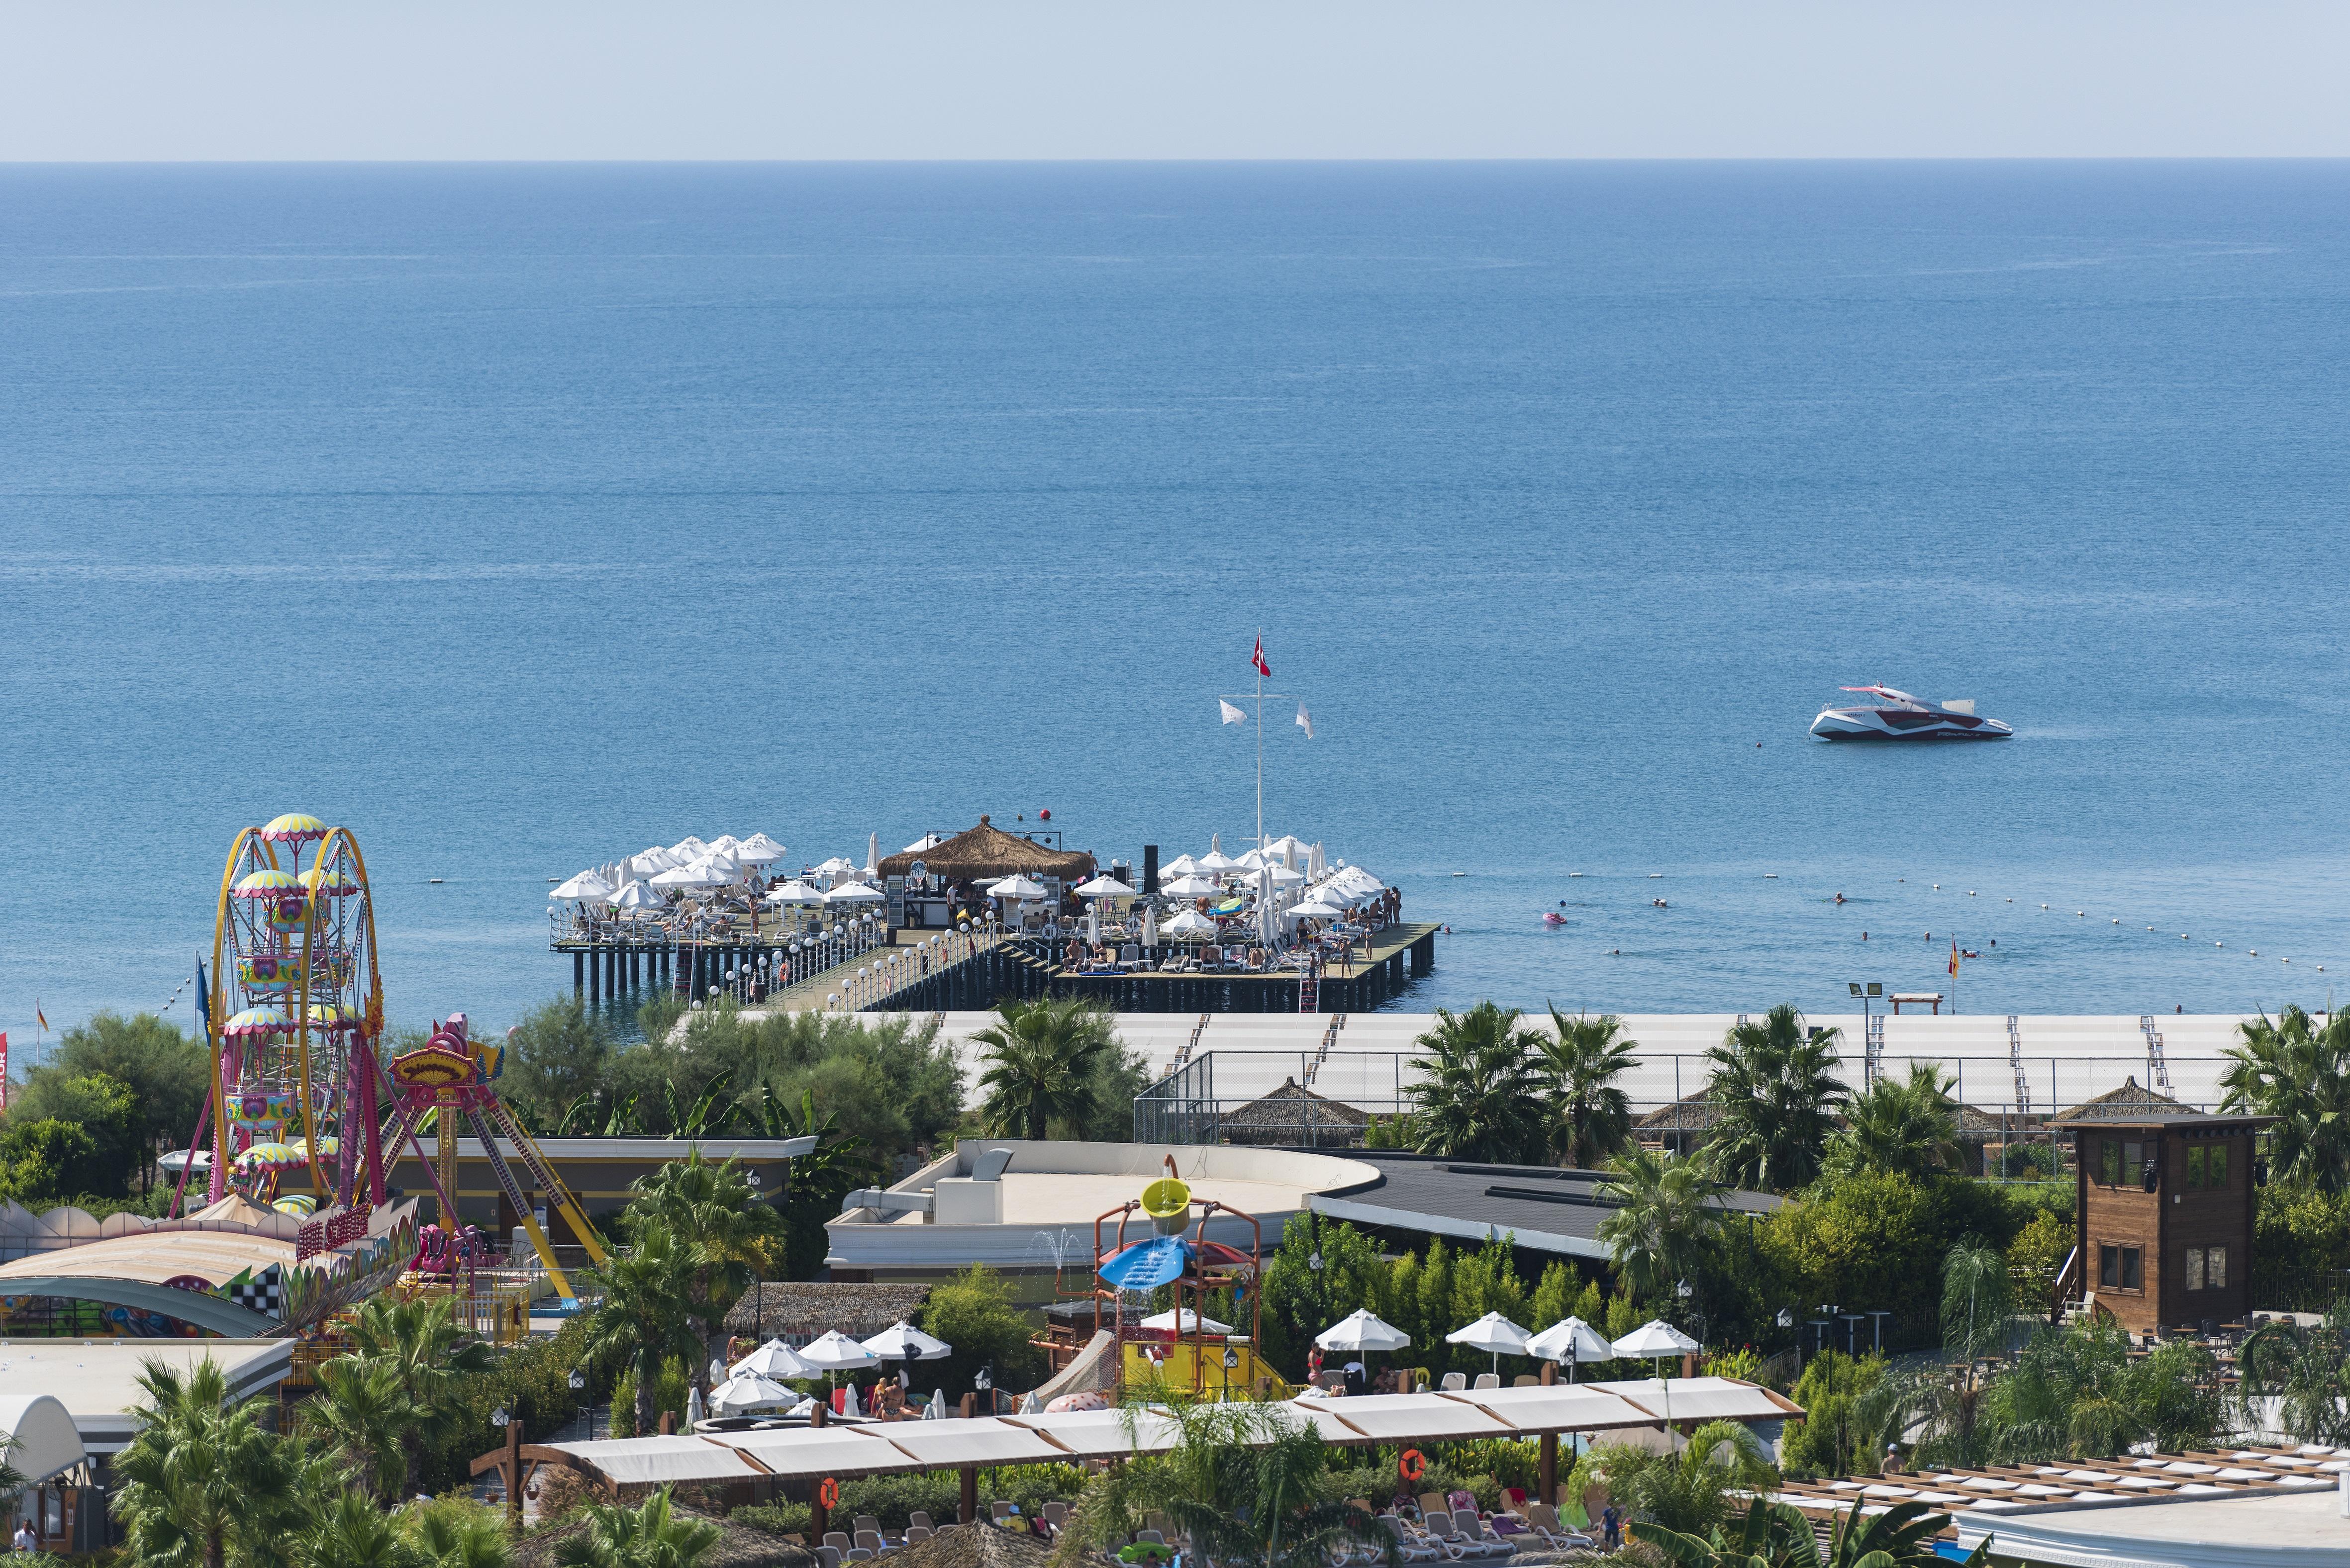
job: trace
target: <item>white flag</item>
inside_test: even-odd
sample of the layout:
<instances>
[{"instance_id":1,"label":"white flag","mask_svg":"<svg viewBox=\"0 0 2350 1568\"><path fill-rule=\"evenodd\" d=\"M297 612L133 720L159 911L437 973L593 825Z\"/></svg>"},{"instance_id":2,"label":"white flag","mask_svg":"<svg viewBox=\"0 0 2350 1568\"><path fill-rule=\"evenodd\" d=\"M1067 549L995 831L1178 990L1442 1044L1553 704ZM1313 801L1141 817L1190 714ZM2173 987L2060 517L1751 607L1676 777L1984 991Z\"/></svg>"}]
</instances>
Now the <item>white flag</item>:
<instances>
[{"instance_id":1,"label":"white flag","mask_svg":"<svg viewBox=\"0 0 2350 1568\"><path fill-rule=\"evenodd\" d=\"M1220 698L1219 702L1222 722L1228 724L1244 722L1246 715L1244 711L1232 703Z\"/></svg>"},{"instance_id":2,"label":"white flag","mask_svg":"<svg viewBox=\"0 0 2350 1568\"><path fill-rule=\"evenodd\" d=\"M1295 722L1298 727L1304 729L1308 739L1314 738L1314 730L1310 716L1301 702L1296 714Z\"/></svg>"}]
</instances>

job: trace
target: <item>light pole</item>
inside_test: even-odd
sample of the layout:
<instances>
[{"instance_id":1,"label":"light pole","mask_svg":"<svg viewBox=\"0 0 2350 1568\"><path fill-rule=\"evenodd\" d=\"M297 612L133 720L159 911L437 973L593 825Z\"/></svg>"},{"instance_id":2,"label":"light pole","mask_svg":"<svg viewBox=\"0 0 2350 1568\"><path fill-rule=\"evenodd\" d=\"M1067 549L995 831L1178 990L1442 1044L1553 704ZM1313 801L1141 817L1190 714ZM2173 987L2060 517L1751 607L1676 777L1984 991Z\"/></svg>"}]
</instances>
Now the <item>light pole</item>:
<instances>
[{"instance_id":1,"label":"light pole","mask_svg":"<svg viewBox=\"0 0 2350 1568\"><path fill-rule=\"evenodd\" d=\"M1874 1350L1881 1355L1882 1348L1882 1319L1892 1314L1888 1309L1872 1309L1867 1314L1873 1321L1872 1325L1875 1337L1874 1344Z\"/></svg>"}]
</instances>

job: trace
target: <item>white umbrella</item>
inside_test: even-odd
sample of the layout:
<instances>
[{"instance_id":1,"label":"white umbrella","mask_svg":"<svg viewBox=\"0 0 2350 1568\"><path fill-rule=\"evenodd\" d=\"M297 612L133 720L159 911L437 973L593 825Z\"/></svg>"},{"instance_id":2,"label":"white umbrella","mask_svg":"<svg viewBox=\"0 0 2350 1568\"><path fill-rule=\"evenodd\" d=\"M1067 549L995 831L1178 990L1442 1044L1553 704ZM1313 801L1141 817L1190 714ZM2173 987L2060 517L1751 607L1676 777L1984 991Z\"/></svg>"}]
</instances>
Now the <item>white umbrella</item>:
<instances>
[{"instance_id":1,"label":"white umbrella","mask_svg":"<svg viewBox=\"0 0 2350 1568\"><path fill-rule=\"evenodd\" d=\"M919 854L935 847L945 841L942 836L934 833L928 833L913 843L904 846L900 853Z\"/></svg>"},{"instance_id":2,"label":"white umbrella","mask_svg":"<svg viewBox=\"0 0 2350 1568\"><path fill-rule=\"evenodd\" d=\"M1318 894L1315 898L1293 907L1288 913L1300 918L1330 919L1343 918L1349 912L1344 907L1324 901Z\"/></svg>"},{"instance_id":3,"label":"white umbrella","mask_svg":"<svg viewBox=\"0 0 2350 1568\"><path fill-rule=\"evenodd\" d=\"M768 1341L734 1364L729 1370L733 1376L750 1375L768 1379L807 1378L819 1375L819 1369L809 1365L779 1338Z\"/></svg>"},{"instance_id":4,"label":"white umbrella","mask_svg":"<svg viewBox=\"0 0 2350 1568\"><path fill-rule=\"evenodd\" d=\"M1079 885L1073 890L1079 896L1088 898L1118 897L1135 897L1135 889L1116 878L1104 875Z\"/></svg>"},{"instance_id":5,"label":"white umbrella","mask_svg":"<svg viewBox=\"0 0 2350 1568\"><path fill-rule=\"evenodd\" d=\"M755 833L734 851L737 858L745 864L764 867L781 859L786 853L786 847L762 832Z\"/></svg>"},{"instance_id":6,"label":"white umbrella","mask_svg":"<svg viewBox=\"0 0 2350 1568\"><path fill-rule=\"evenodd\" d=\"M1185 909L1177 913L1160 929L1163 935L1179 939L1187 939L1213 934L1218 929L1216 922L1194 910Z\"/></svg>"},{"instance_id":7,"label":"white umbrella","mask_svg":"<svg viewBox=\"0 0 2350 1568\"><path fill-rule=\"evenodd\" d=\"M655 848L638 853L620 863L622 872L628 879L644 879L673 867L679 863L664 849Z\"/></svg>"},{"instance_id":8,"label":"white umbrella","mask_svg":"<svg viewBox=\"0 0 2350 1568\"><path fill-rule=\"evenodd\" d=\"M1235 862L1236 868L1252 871L1261 870L1266 863L1263 852L1259 849L1251 849Z\"/></svg>"},{"instance_id":9,"label":"white umbrella","mask_svg":"<svg viewBox=\"0 0 2350 1568\"><path fill-rule=\"evenodd\" d=\"M1410 1336L1371 1314L1367 1309L1359 1309L1316 1336L1315 1344L1325 1351L1365 1352L1388 1352L1409 1347L1412 1342Z\"/></svg>"},{"instance_id":10,"label":"white umbrella","mask_svg":"<svg viewBox=\"0 0 2350 1568\"><path fill-rule=\"evenodd\" d=\"M1652 1359L1695 1353L1702 1347L1699 1343L1661 1320L1652 1320L1624 1338L1614 1342L1610 1349L1615 1357Z\"/></svg>"},{"instance_id":11,"label":"white umbrella","mask_svg":"<svg viewBox=\"0 0 2350 1568\"><path fill-rule=\"evenodd\" d=\"M1292 886L1303 883L1305 879L1304 874L1292 869L1286 866L1275 863L1271 868L1270 875L1274 884L1279 887Z\"/></svg>"},{"instance_id":12,"label":"white umbrella","mask_svg":"<svg viewBox=\"0 0 2350 1568\"><path fill-rule=\"evenodd\" d=\"M830 1375L843 1369L861 1368L876 1365L880 1358L858 1342L835 1330L828 1332L797 1352L803 1360Z\"/></svg>"},{"instance_id":13,"label":"white umbrella","mask_svg":"<svg viewBox=\"0 0 2350 1568\"><path fill-rule=\"evenodd\" d=\"M708 847L710 853L732 853L741 846L742 841L730 834L711 842Z\"/></svg>"},{"instance_id":14,"label":"white umbrella","mask_svg":"<svg viewBox=\"0 0 2350 1568\"><path fill-rule=\"evenodd\" d=\"M843 1403L843 1414L851 1417L861 1417L864 1413L860 1406L856 1387L853 1382L847 1390Z\"/></svg>"},{"instance_id":15,"label":"white umbrella","mask_svg":"<svg viewBox=\"0 0 2350 1568\"><path fill-rule=\"evenodd\" d=\"M625 912L662 907L663 899L642 880L631 880L609 899L615 907Z\"/></svg>"},{"instance_id":16,"label":"white umbrella","mask_svg":"<svg viewBox=\"0 0 2350 1568\"><path fill-rule=\"evenodd\" d=\"M690 836L670 847L670 854L682 861L690 860L707 852L709 845L697 836Z\"/></svg>"},{"instance_id":17,"label":"white umbrella","mask_svg":"<svg viewBox=\"0 0 2350 1568\"><path fill-rule=\"evenodd\" d=\"M1198 869L1199 862L1194 857L1185 855L1161 867L1161 877L1175 877L1191 874Z\"/></svg>"},{"instance_id":18,"label":"white umbrella","mask_svg":"<svg viewBox=\"0 0 2350 1568\"><path fill-rule=\"evenodd\" d=\"M1183 898L1211 897L1221 893L1222 889L1219 883L1196 876L1187 876L1161 885L1161 892L1169 897Z\"/></svg>"},{"instance_id":19,"label":"white umbrella","mask_svg":"<svg viewBox=\"0 0 2350 1568\"><path fill-rule=\"evenodd\" d=\"M698 858L693 864L702 867L721 873L729 880L738 879L743 872L743 863L730 850L714 849L706 855Z\"/></svg>"},{"instance_id":20,"label":"white umbrella","mask_svg":"<svg viewBox=\"0 0 2350 1568\"><path fill-rule=\"evenodd\" d=\"M1185 1308L1179 1314L1171 1310L1143 1318L1139 1324L1142 1329L1172 1331L1180 1334L1189 1334L1196 1331L1211 1334L1230 1334L1237 1332L1232 1326L1211 1318L1202 1320L1194 1309Z\"/></svg>"},{"instance_id":21,"label":"white umbrella","mask_svg":"<svg viewBox=\"0 0 2350 1568\"><path fill-rule=\"evenodd\" d=\"M550 891L549 899L556 901L598 901L609 897L614 890L611 884L591 869L583 871Z\"/></svg>"},{"instance_id":22,"label":"white umbrella","mask_svg":"<svg viewBox=\"0 0 2350 1568\"><path fill-rule=\"evenodd\" d=\"M1567 1364L1570 1381L1574 1381L1574 1368L1580 1363L1606 1361L1614 1357L1609 1340L1578 1317L1570 1316L1531 1338L1527 1352L1540 1359Z\"/></svg>"},{"instance_id":23,"label":"white umbrella","mask_svg":"<svg viewBox=\"0 0 2350 1568\"><path fill-rule=\"evenodd\" d=\"M865 904L885 901L886 895L864 883L844 883L824 895L825 904Z\"/></svg>"},{"instance_id":24,"label":"white umbrella","mask_svg":"<svg viewBox=\"0 0 2350 1568\"><path fill-rule=\"evenodd\" d=\"M1146 905L1143 919L1142 944L1146 947L1155 947L1159 940L1159 929L1156 905Z\"/></svg>"},{"instance_id":25,"label":"white umbrella","mask_svg":"<svg viewBox=\"0 0 2350 1568\"><path fill-rule=\"evenodd\" d=\"M815 904L823 902L827 895L823 891L795 879L780 885L767 894L763 901L771 904Z\"/></svg>"},{"instance_id":26,"label":"white umbrella","mask_svg":"<svg viewBox=\"0 0 2350 1568\"><path fill-rule=\"evenodd\" d=\"M864 1348L884 1360L930 1360L945 1358L953 1353L951 1346L917 1329L902 1321L861 1342Z\"/></svg>"},{"instance_id":27,"label":"white umbrella","mask_svg":"<svg viewBox=\"0 0 2350 1568\"><path fill-rule=\"evenodd\" d=\"M651 886L657 888L687 890L724 886L727 880L724 875L702 865L694 865L662 872L650 878Z\"/></svg>"},{"instance_id":28,"label":"white umbrella","mask_svg":"<svg viewBox=\"0 0 2350 1568\"><path fill-rule=\"evenodd\" d=\"M1037 899L1045 897L1046 889L1040 884L1015 874L991 886L986 890L990 895L1007 901Z\"/></svg>"},{"instance_id":29,"label":"white umbrella","mask_svg":"<svg viewBox=\"0 0 2350 1568\"><path fill-rule=\"evenodd\" d=\"M1211 849L1210 854L1201 858L1197 863L1196 869L1210 873L1218 873L1241 868L1242 862L1222 855L1220 851Z\"/></svg>"},{"instance_id":30,"label":"white umbrella","mask_svg":"<svg viewBox=\"0 0 2350 1568\"><path fill-rule=\"evenodd\" d=\"M844 857L833 857L812 869L811 875L836 877L857 868Z\"/></svg>"},{"instance_id":31,"label":"white umbrella","mask_svg":"<svg viewBox=\"0 0 2350 1568\"><path fill-rule=\"evenodd\" d=\"M934 1389L932 1399L924 1408L922 1419L947 1419L942 1389Z\"/></svg>"},{"instance_id":32,"label":"white umbrella","mask_svg":"<svg viewBox=\"0 0 2350 1568\"><path fill-rule=\"evenodd\" d=\"M1276 857L1293 866L1305 857L1309 851L1309 846L1293 836L1286 836L1265 846L1263 852L1269 857Z\"/></svg>"},{"instance_id":33,"label":"white umbrella","mask_svg":"<svg viewBox=\"0 0 2350 1568\"><path fill-rule=\"evenodd\" d=\"M1499 1354L1527 1355L1530 1336L1527 1331L1497 1312L1490 1312L1473 1323L1446 1336L1447 1343L1489 1350L1493 1355L1493 1368L1497 1374Z\"/></svg>"},{"instance_id":34,"label":"white umbrella","mask_svg":"<svg viewBox=\"0 0 2350 1568\"><path fill-rule=\"evenodd\" d=\"M712 1412L721 1415L740 1411L792 1406L802 1397L759 1374L739 1372L712 1390L709 1404Z\"/></svg>"}]
</instances>

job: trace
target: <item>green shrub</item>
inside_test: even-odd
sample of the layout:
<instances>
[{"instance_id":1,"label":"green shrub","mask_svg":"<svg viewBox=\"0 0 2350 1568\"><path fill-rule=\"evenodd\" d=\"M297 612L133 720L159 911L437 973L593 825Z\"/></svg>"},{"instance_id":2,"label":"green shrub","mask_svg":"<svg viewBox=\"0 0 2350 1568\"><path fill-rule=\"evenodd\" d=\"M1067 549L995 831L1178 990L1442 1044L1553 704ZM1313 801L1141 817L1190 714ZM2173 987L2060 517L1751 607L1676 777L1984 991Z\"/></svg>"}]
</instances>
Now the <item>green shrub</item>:
<instances>
[{"instance_id":1,"label":"green shrub","mask_svg":"<svg viewBox=\"0 0 2350 1568\"><path fill-rule=\"evenodd\" d=\"M1831 1350L1812 1358L1791 1397L1806 1411L1805 1418L1786 1423L1782 1448L1783 1467L1790 1475L1838 1477L1859 1473L1873 1473L1878 1469L1882 1433L1862 1417L1862 1401L1887 1376L1887 1364L1875 1355L1854 1359Z\"/></svg>"},{"instance_id":2,"label":"green shrub","mask_svg":"<svg viewBox=\"0 0 2350 1568\"><path fill-rule=\"evenodd\" d=\"M576 1393L567 1384L587 1335L584 1322L574 1318L549 1340L528 1342L501 1352L488 1372L459 1379L456 1391L463 1411L444 1444L421 1457L419 1483L432 1493L470 1485L470 1460L503 1442L504 1434L490 1422L491 1412L501 1407L524 1423L526 1442L548 1441L556 1430L575 1419L584 1402L595 1402L608 1391L604 1379L587 1367L588 1386Z\"/></svg>"}]
</instances>

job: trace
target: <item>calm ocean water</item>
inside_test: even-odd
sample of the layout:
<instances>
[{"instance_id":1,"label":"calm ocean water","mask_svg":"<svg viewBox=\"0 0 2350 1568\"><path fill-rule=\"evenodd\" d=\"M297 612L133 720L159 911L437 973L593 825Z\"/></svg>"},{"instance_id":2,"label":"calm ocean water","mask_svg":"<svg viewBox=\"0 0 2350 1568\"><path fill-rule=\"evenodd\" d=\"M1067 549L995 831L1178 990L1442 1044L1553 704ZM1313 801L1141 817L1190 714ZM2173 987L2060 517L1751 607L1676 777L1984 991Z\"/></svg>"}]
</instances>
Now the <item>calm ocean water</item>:
<instances>
[{"instance_id":1,"label":"calm ocean water","mask_svg":"<svg viewBox=\"0 0 2350 1568\"><path fill-rule=\"evenodd\" d=\"M1987 953L1960 981L1968 1012L2211 1010L2318 1002L2350 962L2343 620L2350 348L2350 165L1997 165L50 168L0 169L0 703L1 1028L163 1002L207 944L219 863L236 827L294 808L354 826L373 868L391 1012L504 1021L570 981L544 942L546 879L659 840L764 829L811 860L1049 806L1075 847L1200 852L1254 830L1252 738L1215 721L1261 628L1281 691L1305 700L1318 738L1269 710L1266 820L1399 881L1409 916L1453 925L1408 1009L1497 997L1651 1011L1835 1005L1849 979L1935 987L1951 935ZM1978 701L2020 732L2009 744L1917 751L1823 746L1804 729L1836 685L1875 680Z\"/></svg>"}]
</instances>

